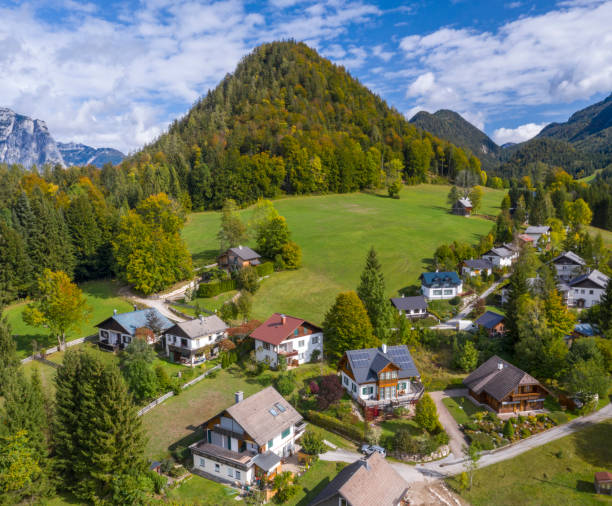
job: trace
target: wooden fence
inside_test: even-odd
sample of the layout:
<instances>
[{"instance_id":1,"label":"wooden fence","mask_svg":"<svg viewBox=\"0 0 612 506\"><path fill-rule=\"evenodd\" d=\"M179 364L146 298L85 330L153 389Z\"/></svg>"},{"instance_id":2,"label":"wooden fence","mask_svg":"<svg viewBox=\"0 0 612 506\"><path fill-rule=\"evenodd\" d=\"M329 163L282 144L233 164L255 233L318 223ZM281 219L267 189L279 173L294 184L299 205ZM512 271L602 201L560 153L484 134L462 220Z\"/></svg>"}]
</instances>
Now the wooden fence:
<instances>
[{"instance_id":1,"label":"wooden fence","mask_svg":"<svg viewBox=\"0 0 612 506\"><path fill-rule=\"evenodd\" d=\"M37 354L34 354L21 360L21 363L24 364L36 359L43 358L47 355L58 352L59 351L57 346L43 350ZM69 341L65 343L65 349L82 343L88 341L96 341L99 335L95 334Z\"/></svg>"}]
</instances>

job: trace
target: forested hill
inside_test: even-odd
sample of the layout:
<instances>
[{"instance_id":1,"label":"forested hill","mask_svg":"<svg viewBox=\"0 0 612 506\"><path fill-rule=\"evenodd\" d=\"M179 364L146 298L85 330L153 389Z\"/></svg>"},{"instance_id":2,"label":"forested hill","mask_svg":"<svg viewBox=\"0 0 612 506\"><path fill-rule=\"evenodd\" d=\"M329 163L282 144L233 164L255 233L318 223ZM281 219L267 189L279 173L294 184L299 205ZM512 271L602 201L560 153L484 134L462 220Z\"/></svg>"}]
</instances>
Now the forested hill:
<instances>
[{"instance_id":1,"label":"forested hill","mask_svg":"<svg viewBox=\"0 0 612 506\"><path fill-rule=\"evenodd\" d=\"M499 164L498 156L501 148L483 132L466 120L456 112L449 110L439 110L433 114L424 111L420 111L410 119L411 123L429 132L434 135L447 140L465 149L467 148L481 160L484 169L489 170L496 168Z\"/></svg>"},{"instance_id":2,"label":"forested hill","mask_svg":"<svg viewBox=\"0 0 612 506\"><path fill-rule=\"evenodd\" d=\"M249 202L261 197L272 197L280 193L347 192L379 185L402 172L405 179L416 182L424 179L427 172L451 176L464 169L480 172L480 163L476 156L468 157L464 151L413 126L402 115L361 84L344 69L321 57L305 44L288 41L261 45L241 61L233 74L229 75L193 107L186 116L172 125L167 133L126 161L124 165L175 173L182 186L187 189L194 209L218 208L230 196L239 202Z\"/></svg>"}]
</instances>

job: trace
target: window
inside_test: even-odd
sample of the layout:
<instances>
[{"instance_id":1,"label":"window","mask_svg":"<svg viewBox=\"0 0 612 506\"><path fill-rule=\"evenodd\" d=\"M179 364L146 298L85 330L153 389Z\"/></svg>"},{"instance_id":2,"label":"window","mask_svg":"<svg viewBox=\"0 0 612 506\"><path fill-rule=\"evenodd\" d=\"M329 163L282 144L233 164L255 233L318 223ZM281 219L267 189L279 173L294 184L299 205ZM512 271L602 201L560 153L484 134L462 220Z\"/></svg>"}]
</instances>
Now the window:
<instances>
[{"instance_id":1,"label":"window","mask_svg":"<svg viewBox=\"0 0 612 506\"><path fill-rule=\"evenodd\" d=\"M352 392L357 392L357 388L356 384L353 383L352 386Z\"/></svg>"},{"instance_id":2,"label":"window","mask_svg":"<svg viewBox=\"0 0 612 506\"><path fill-rule=\"evenodd\" d=\"M181 346L184 347L188 347L187 340L188 339L182 338L181 339Z\"/></svg>"},{"instance_id":3,"label":"window","mask_svg":"<svg viewBox=\"0 0 612 506\"><path fill-rule=\"evenodd\" d=\"M594 293L594 291L593 290L589 290L589 294L593 295Z\"/></svg>"},{"instance_id":4,"label":"window","mask_svg":"<svg viewBox=\"0 0 612 506\"><path fill-rule=\"evenodd\" d=\"M433 295L442 295L442 290L440 289L437 289L433 290Z\"/></svg>"},{"instance_id":5,"label":"window","mask_svg":"<svg viewBox=\"0 0 612 506\"><path fill-rule=\"evenodd\" d=\"M230 477L233 477L233 469L228 467L227 471L227 475Z\"/></svg>"},{"instance_id":6,"label":"window","mask_svg":"<svg viewBox=\"0 0 612 506\"><path fill-rule=\"evenodd\" d=\"M273 439L272 439L268 441L268 449L271 449L273 446Z\"/></svg>"},{"instance_id":7,"label":"window","mask_svg":"<svg viewBox=\"0 0 612 506\"><path fill-rule=\"evenodd\" d=\"M349 380L347 376L343 376L343 379L344 385L348 385L349 384Z\"/></svg>"},{"instance_id":8,"label":"window","mask_svg":"<svg viewBox=\"0 0 612 506\"><path fill-rule=\"evenodd\" d=\"M338 505L341 506L348 506L348 502L343 497L339 497L339 501Z\"/></svg>"},{"instance_id":9,"label":"window","mask_svg":"<svg viewBox=\"0 0 612 506\"><path fill-rule=\"evenodd\" d=\"M281 436L283 439L289 436L291 430L292 429L288 428L282 432Z\"/></svg>"},{"instance_id":10,"label":"window","mask_svg":"<svg viewBox=\"0 0 612 506\"><path fill-rule=\"evenodd\" d=\"M220 464L216 463L215 464L215 472L219 473L220 471Z\"/></svg>"},{"instance_id":11,"label":"window","mask_svg":"<svg viewBox=\"0 0 612 506\"><path fill-rule=\"evenodd\" d=\"M298 359L301 360L303 360L305 357L305 353L299 353L298 355Z\"/></svg>"},{"instance_id":12,"label":"window","mask_svg":"<svg viewBox=\"0 0 612 506\"><path fill-rule=\"evenodd\" d=\"M264 350L270 350L270 344L268 343L263 343L263 346Z\"/></svg>"},{"instance_id":13,"label":"window","mask_svg":"<svg viewBox=\"0 0 612 506\"><path fill-rule=\"evenodd\" d=\"M101 330L100 333L101 337L106 338L108 338L108 331L104 330Z\"/></svg>"},{"instance_id":14,"label":"window","mask_svg":"<svg viewBox=\"0 0 612 506\"><path fill-rule=\"evenodd\" d=\"M368 395L369 391L368 393L369 387L363 387L362 390L362 395Z\"/></svg>"},{"instance_id":15,"label":"window","mask_svg":"<svg viewBox=\"0 0 612 506\"><path fill-rule=\"evenodd\" d=\"M201 457L199 459L199 466L203 468L205 467L205 459Z\"/></svg>"},{"instance_id":16,"label":"window","mask_svg":"<svg viewBox=\"0 0 612 506\"><path fill-rule=\"evenodd\" d=\"M304 340L300 340L299 342L298 340L298 347L304 347Z\"/></svg>"},{"instance_id":17,"label":"window","mask_svg":"<svg viewBox=\"0 0 612 506\"><path fill-rule=\"evenodd\" d=\"M295 329L294 334L294 336L298 336L299 334L299 329Z\"/></svg>"},{"instance_id":18,"label":"window","mask_svg":"<svg viewBox=\"0 0 612 506\"><path fill-rule=\"evenodd\" d=\"M240 471L236 470L235 473L235 477L238 481L239 480L241 479L241 475Z\"/></svg>"},{"instance_id":19,"label":"window","mask_svg":"<svg viewBox=\"0 0 612 506\"><path fill-rule=\"evenodd\" d=\"M453 289L444 289L444 295L452 295L453 293Z\"/></svg>"},{"instance_id":20,"label":"window","mask_svg":"<svg viewBox=\"0 0 612 506\"><path fill-rule=\"evenodd\" d=\"M270 408L269 411L274 417L278 416L278 412L273 408Z\"/></svg>"},{"instance_id":21,"label":"window","mask_svg":"<svg viewBox=\"0 0 612 506\"><path fill-rule=\"evenodd\" d=\"M318 344L319 340L319 336L313 336L311 341L313 345L314 344Z\"/></svg>"}]
</instances>

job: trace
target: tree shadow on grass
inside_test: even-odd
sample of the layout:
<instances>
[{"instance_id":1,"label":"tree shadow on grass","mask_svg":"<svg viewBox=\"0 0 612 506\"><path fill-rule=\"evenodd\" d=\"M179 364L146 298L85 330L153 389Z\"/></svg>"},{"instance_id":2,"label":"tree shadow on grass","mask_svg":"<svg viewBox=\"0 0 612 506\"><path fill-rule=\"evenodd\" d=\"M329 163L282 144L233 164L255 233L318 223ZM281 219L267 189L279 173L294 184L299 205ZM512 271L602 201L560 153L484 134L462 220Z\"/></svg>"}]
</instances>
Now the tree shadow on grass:
<instances>
[{"instance_id":1,"label":"tree shadow on grass","mask_svg":"<svg viewBox=\"0 0 612 506\"><path fill-rule=\"evenodd\" d=\"M185 465L189 465L191 458L191 453L189 449L190 445L204 439L205 435L203 428L201 426L195 427L191 425L185 428L192 431L192 432L179 440L171 444L168 449L174 457L177 460Z\"/></svg>"},{"instance_id":2,"label":"tree shadow on grass","mask_svg":"<svg viewBox=\"0 0 612 506\"><path fill-rule=\"evenodd\" d=\"M583 480L578 480L577 482L576 489L577 491L587 493L595 493L594 482L591 482Z\"/></svg>"},{"instance_id":3,"label":"tree shadow on grass","mask_svg":"<svg viewBox=\"0 0 612 506\"><path fill-rule=\"evenodd\" d=\"M585 429L577 433L573 438L576 455L589 464L595 467L608 468L612 467L612 445L610 444L612 431L612 422L608 421Z\"/></svg>"},{"instance_id":4,"label":"tree shadow on grass","mask_svg":"<svg viewBox=\"0 0 612 506\"><path fill-rule=\"evenodd\" d=\"M216 248L212 250L206 250L200 251L192 255L193 264L197 266L202 266L214 263L216 263L219 252Z\"/></svg>"},{"instance_id":5,"label":"tree shadow on grass","mask_svg":"<svg viewBox=\"0 0 612 506\"><path fill-rule=\"evenodd\" d=\"M312 502L324 488L328 485L330 481L329 477L326 477L318 483L314 488L310 489L305 487L304 490L306 494L297 504L296 506L306 506Z\"/></svg>"}]
</instances>

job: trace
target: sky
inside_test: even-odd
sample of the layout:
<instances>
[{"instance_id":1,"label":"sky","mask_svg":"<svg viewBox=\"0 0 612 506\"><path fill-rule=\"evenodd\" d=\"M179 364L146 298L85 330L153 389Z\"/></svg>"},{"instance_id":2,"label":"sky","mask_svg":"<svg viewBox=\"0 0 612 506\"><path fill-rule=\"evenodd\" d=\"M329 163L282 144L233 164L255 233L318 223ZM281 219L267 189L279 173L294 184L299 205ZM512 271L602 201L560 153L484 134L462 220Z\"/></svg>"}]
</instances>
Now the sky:
<instances>
[{"instance_id":1,"label":"sky","mask_svg":"<svg viewBox=\"0 0 612 506\"><path fill-rule=\"evenodd\" d=\"M501 1L495 0L421 0L398 2L367 0L145 0L128 2L60 0L0 1L0 105L46 122L55 140L80 142L96 147L114 147L128 154L162 134L174 119L186 113L194 102L234 69L239 60L260 43L289 38L305 42L341 66L409 118L420 110L454 109L500 144L528 140L548 123L564 121L574 112L612 93L612 0Z\"/></svg>"}]
</instances>

